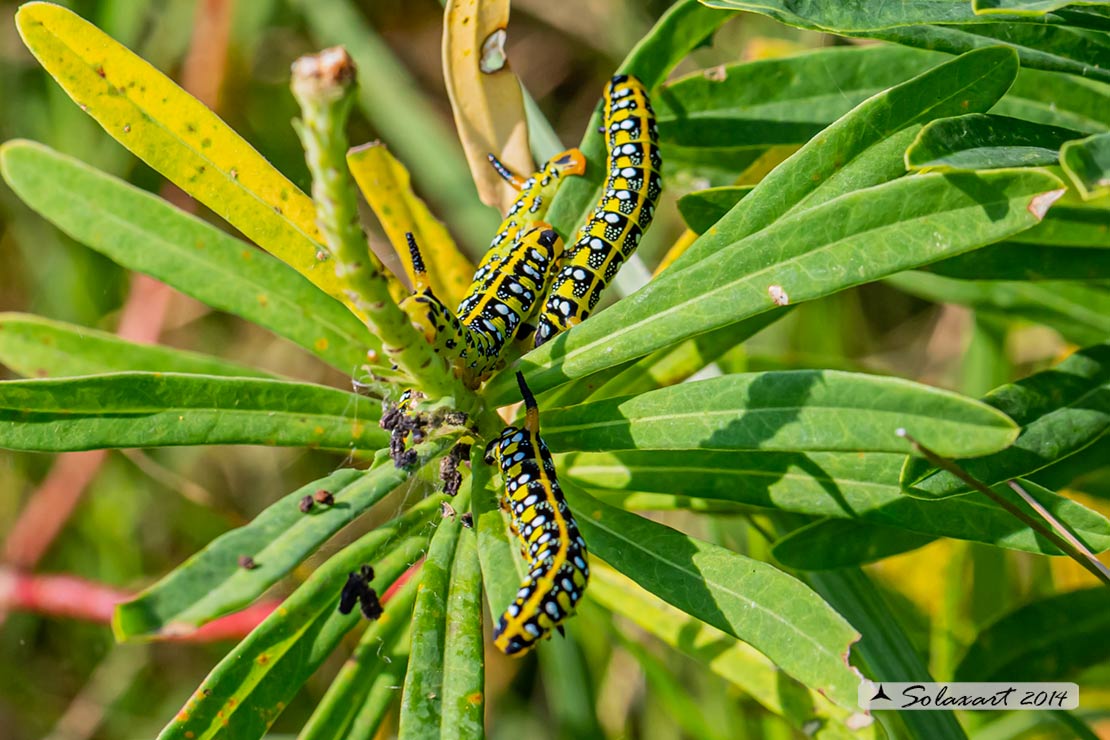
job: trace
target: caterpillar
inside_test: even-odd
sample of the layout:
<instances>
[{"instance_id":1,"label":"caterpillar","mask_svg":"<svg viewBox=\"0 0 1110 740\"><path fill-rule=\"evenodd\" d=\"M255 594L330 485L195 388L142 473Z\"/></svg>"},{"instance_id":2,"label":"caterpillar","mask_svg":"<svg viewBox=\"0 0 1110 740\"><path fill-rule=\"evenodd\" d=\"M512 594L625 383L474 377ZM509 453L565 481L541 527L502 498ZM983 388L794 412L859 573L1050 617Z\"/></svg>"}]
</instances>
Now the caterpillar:
<instances>
[{"instance_id":1,"label":"caterpillar","mask_svg":"<svg viewBox=\"0 0 1110 740\"><path fill-rule=\"evenodd\" d=\"M438 351L450 356L456 369L472 386L478 384L496 365L506 344L513 340L544 294L562 246L557 233L542 222L521 236L516 246L483 282L480 291L464 299L457 315L435 296L427 279L426 268L412 234L406 234L415 278L414 293L403 301L401 307Z\"/></svg>"},{"instance_id":2,"label":"caterpillar","mask_svg":"<svg viewBox=\"0 0 1110 740\"><path fill-rule=\"evenodd\" d=\"M562 622L572 614L587 585L589 576L587 548L558 483L552 457L539 432L539 414L537 404L521 373L517 372L516 377L527 410L523 427L508 426L486 447L487 464L498 461L506 487L505 502L510 513L512 530L522 543L530 569L515 598L500 618L493 632L495 646L507 655L523 655L553 629L563 631Z\"/></svg>"},{"instance_id":3,"label":"caterpillar","mask_svg":"<svg viewBox=\"0 0 1110 740\"><path fill-rule=\"evenodd\" d=\"M603 131L607 134L608 178L594 213L578 232L574 244L565 252L538 323L534 343L537 348L559 333L582 321L593 311L605 286L615 277L623 261L634 252L654 215L655 206L662 189L662 166L655 120L646 89L641 80L629 75L616 75L606 87L604 97Z\"/></svg>"},{"instance_id":4,"label":"caterpillar","mask_svg":"<svg viewBox=\"0 0 1110 740\"><path fill-rule=\"evenodd\" d=\"M509 170L495 155L489 153L488 158L494 168L519 194L509 210L475 272L471 284L459 308L459 314L463 313L463 305L481 293L487 280L498 268L499 264L509 258L521 237L534 225L544 220L551 201L562 177L566 175L582 175L585 170L585 158L578 149L569 149L549 159L540 171L525 179Z\"/></svg>"}]
</instances>

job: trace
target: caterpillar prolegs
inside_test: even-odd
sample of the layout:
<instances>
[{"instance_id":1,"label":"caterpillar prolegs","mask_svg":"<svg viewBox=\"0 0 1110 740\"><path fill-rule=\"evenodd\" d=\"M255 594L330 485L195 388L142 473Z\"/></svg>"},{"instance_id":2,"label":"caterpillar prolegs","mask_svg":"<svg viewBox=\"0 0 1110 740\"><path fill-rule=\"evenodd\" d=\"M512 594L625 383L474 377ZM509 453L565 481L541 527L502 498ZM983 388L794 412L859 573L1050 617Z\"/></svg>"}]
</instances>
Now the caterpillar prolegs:
<instances>
[{"instance_id":1,"label":"caterpillar prolegs","mask_svg":"<svg viewBox=\"0 0 1110 740\"><path fill-rule=\"evenodd\" d=\"M592 216L579 231L574 242L560 260L558 272L540 317L534 340L535 346L540 346L560 332L582 321L593 311L605 286L615 277L621 265L637 248L643 233L649 226L662 189L661 162L655 119L645 86L634 76L617 75L606 86L604 97L604 132L607 137L608 177L600 200Z\"/></svg>"},{"instance_id":2,"label":"caterpillar prolegs","mask_svg":"<svg viewBox=\"0 0 1110 740\"><path fill-rule=\"evenodd\" d=\"M529 571L515 598L500 618L494 630L494 644L507 655L523 655L553 629L562 630L561 623L572 614L586 587L589 576L587 548L557 481L555 467L548 448L540 436L538 406L520 372L516 376L526 407L526 417L522 427L507 427L487 447L486 461L491 464L496 460L500 467L506 490L505 501L511 517L513 530L522 544Z\"/></svg>"},{"instance_id":3,"label":"caterpillar prolegs","mask_svg":"<svg viewBox=\"0 0 1110 740\"><path fill-rule=\"evenodd\" d=\"M542 223L523 234L515 247L483 283L481 290L463 300L458 316L435 296L426 277L426 268L415 240L411 234L406 234L416 282L413 294L402 302L401 307L437 350L451 358L457 372L472 385L477 385L497 364L506 345L515 339L523 324L533 313L540 299L544 295L562 244L556 232Z\"/></svg>"}]
</instances>

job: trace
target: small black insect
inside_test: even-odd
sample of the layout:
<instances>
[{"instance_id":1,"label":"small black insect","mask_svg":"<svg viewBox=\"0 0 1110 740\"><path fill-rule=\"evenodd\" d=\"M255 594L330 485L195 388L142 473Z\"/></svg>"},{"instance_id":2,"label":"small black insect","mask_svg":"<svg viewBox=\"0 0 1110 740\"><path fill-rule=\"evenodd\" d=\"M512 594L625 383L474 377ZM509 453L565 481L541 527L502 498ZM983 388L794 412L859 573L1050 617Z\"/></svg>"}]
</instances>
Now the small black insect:
<instances>
[{"instance_id":1,"label":"small black insect","mask_svg":"<svg viewBox=\"0 0 1110 740\"><path fill-rule=\"evenodd\" d=\"M379 598L375 590L369 587L369 583L374 579L374 569L369 565L363 564L359 570L348 574L348 579L341 592L338 609L341 614L349 614L357 602L364 617L372 621L378 619L383 612Z\"/></svg>"},{"instance_id":2,"label":"small black insect","mask_svg":"<svg viewBox=\"0 0 1110 740\"><path fill-rule=\"evenodd\" d=\"M305 495L299 502L299 508L302 513L309 513L312 509L314 505L314 499L312 495Z\"/></svg>"}]
</instances>

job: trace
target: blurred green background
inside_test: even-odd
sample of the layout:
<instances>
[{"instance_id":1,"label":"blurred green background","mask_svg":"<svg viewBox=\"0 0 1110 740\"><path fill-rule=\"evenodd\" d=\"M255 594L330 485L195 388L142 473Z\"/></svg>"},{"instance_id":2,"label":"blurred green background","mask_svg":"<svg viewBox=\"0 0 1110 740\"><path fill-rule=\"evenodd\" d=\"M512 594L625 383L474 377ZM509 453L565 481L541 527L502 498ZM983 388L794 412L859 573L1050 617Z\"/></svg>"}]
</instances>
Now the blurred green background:
<instances>
[{"instance_id":1,"label":"blurred green background","mask_svg":"<svg viewBox=\"0 0 1110 740\"><path fill-rule=\"evenodd\" d=\"M440 66L441 6L433 0L92 0L64 3L210 101L226 121L306 191L309 177L290 121L297 110L288 89L288 66L298 55L344 42L359 61L364 94L350 131L353 144L380 138L411 169L416 186L472 256L480 254L500 218L478 202L455 137ZM71 514L54 512L62 532L21 549L8 540L0 570L0 593L14 566L74 575L126 591L140 588L185 559L217 534L257 513L274 499L344 463L337 457L297 449L181 449L109 452ZM0 738L153 738L231 643L115 647L108 626L18 611L6 614L0 599ZM726 370L808 367L846 368L898 374L975 395L1050 362L1068 347L1051 329L972 315L967 309L934 305L876 284L806 305L721 361ZM995 616L1034 596L1094 582L1069 564L963 543L940 542L871 567L901 606L919 647L935 661L952 661L958 647ZM611 71L668 4L665 0L516 0L508 47L510 61L564 145L575 145ZM0 311L24 311L114 332L132 285L132 276L41 220L0 184ZM0 1L0 139L32 138L181 203L186 202L79 110L36 64L18 38L12 18L18 3ZM280 374L346 387L351 382L284 341L180 295L171 296L159 341L254 364ZM661 685L641 673L641 660L622 650L595 666L587 649L588 680L600 698L591 712L609 736L672 737L680 731L666 713L678 704L651 700ZM553 714L575 728L567 691L539 681L554 667L492 659L488 674L494 737L550 736ZM694 673L689 660L658 654L706 717L727 723L726 737L790 737L790 730L717 678ZM727 24L710 47L699 49L675 72L843 42L783 27L762 17L744 16ZM7 535L55 462L52 456L0 452L0 536ZM730 179L710 167L669 178L664 204L640 255L650 270L684 229L673 201L683 193ZM275 725L274 734L295 733L337 669L341 655L325 667ZM738 518L681 521L680 525L715 528L711 536L741 549L752 547ZM376 247L388 248L368 209L364 220ZM1110 671L1093 671L1089 696L1110 683ZM1106 481L1090 480L1084 492L1105 494ZM59 485L76 494L81 482L62 476ZM1108 510L1081 492L1084 503Z\"/></svg>"}]
</instances>

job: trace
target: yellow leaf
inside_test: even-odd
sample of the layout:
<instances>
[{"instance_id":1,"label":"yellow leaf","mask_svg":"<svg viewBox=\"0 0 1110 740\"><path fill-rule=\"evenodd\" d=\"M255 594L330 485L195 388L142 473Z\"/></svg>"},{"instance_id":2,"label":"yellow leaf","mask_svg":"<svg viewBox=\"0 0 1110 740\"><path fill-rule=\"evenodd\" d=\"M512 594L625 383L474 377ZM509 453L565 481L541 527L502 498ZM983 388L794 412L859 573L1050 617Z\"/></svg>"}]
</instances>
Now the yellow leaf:
<instances>
[{"instance_id":1,"label":"yellow leaf","mask_svg":"<svg viewBox=\"0 0 1110 740\"><path fill-rule=\"evenodd\" d=\"M510 68L503 49L509 16L509 0L450 0L446 3L443 45L444 77L460 138L482 202L505 211L517 195L501 180L486 158L492 152L504 163L526 177L531 174L534 168L529 150L524 104L519 81Z\"/></svg>"},{"instance_id":2,"label":"yellow leaf","mask_svg":"<svg viewBox=\"0 0 1110 740\"><path fill-rule=\"evenodd\" d=\"M411 263L407 256L406 231L413 234L429 267L429 277L434 293L449 306L457 305L469 286L475 268L458 248L446 228L432 213L424 201L413 192L409 173L402 163L393 156L383 144L376 142L350 150L347 156L349 169L401 259L411 284L414 280Z\"/></svg>"},{"instance_id":3,"label":"yellow leaf","mask_svg":"<svg viewBox=\"0 0 1110 740\"><path fill-rule=\"evenodd\" d=\"M122 145L262 247L294 268L330 295L341 295L332 265L316 260L320 241L313 202L209 109L141 58L71 11L49 3L33 2L20 7L16 17L19 31L27 47L74 101Z\"/></svg>"}]
</instances>

